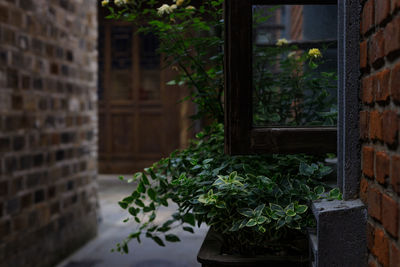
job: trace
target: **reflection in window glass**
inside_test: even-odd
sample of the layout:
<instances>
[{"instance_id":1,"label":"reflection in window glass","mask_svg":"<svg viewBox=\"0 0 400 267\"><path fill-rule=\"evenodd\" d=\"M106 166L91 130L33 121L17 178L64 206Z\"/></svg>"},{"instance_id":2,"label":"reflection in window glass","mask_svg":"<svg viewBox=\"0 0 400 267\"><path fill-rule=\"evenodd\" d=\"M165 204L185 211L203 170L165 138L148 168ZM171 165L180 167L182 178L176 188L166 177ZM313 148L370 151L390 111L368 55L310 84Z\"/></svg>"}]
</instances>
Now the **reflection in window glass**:
<instances>
[{"instance_id":1,"label":"reflection in window glass","mask_svg":"<svg viewBox=\"0 0 400 267\"><path fill-rule=\"evenodd\" d=\"M154 35L149 33L140 35L140 61L141 77L140 96L140 100L158 100L160 97L160 56L157 51L159 44L158 39Z\"/></svg>"},{"instance_id":2,"label":"reflection in window glass","mask_svg":"<svg viewBox=\"0 0 400 267\"><path fill-rule=\"evenodd\" d=\"M111 74L110 72L111 82L110 95L113 100L121 100L132 99L133 95L132 94L132 55L133 35L133 31L131 26L113 26L111 29Z\"/></svg>"},{"instance_id":3,"label":"reflection in window glass","mask_svg":"<svg viewBox=\"0 0 400 267\"><path fill-rule=\"evenodd\" d=\"M336 80L337 60L337 11L336 6L320 6L312 5L300 6L296 5L276 6L254 5L253 10L253 125L258 126L291 126L336 125L337 117L337 84Z\"/></svg>"}]
</instances>

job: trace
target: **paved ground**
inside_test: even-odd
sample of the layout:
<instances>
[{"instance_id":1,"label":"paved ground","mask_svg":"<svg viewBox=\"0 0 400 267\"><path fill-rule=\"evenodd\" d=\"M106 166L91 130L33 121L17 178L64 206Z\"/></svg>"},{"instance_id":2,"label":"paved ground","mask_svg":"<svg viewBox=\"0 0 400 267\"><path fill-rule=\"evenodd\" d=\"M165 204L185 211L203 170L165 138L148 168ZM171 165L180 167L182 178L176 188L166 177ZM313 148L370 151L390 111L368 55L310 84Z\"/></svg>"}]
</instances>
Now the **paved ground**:
<instances>
[{"instance_id":1,"label":"paved ground","mask_svg":"<svg viewBox=\"0 0 400 267\"><path fill-rule=\"evenodd\" d=\"M128 255L122 255L117 252L111 253L110 250L114 247L116 243L124 239L135 227L135 223L123 223L122 221L128 217L126 212L119 207L117 202L132 192L132 186L118 180L115 176L101 175L99 178L99 194L101 215L102 219L99 226L98 237L61 263L56 267L185 267L200 266L196 260L197 253L207 231L206 227L197 228L194 234L183 232L177 232L182 242L174 243L169 243L164 247L159 247L154 241L144 238L141 244L137 244L134 240L129 246L130 252ZM166 217L173 212L173 207L158 211L158 217Z\"/></svg>"}]
</instances>

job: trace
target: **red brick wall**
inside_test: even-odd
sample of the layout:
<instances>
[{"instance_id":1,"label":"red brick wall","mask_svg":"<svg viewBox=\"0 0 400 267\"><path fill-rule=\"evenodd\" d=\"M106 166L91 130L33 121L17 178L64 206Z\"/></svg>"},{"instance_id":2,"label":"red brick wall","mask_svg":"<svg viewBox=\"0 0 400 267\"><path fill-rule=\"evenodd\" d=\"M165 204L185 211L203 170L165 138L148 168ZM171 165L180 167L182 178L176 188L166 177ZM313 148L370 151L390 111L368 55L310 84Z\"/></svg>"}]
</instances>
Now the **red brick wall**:
<instances>
[{"instance_id":1,"label":"red brick wall","mask_svg":"<svg viewBox=\"0 0 400 267\"><path fill-rule=\"evenodd\" d=\"M399 217L400 197L400 151L399 147L400 105L400 0L363 0L362 4L361 23L360 64L362 76L361 81L360 95L362 103L362 109L360 113L360 133L362 141L362 163L361 198L368 206L369 214L367 228L369 266L400 266Z\"/></svg>"},{"instance_id":2,"label":"red brick wall","mask_svg":"<svg viewBox=\"0 0 400 267\"><path fill-rule=\"evenodd\" d=\"M291 9L290 18L291 18L290 25L290 36L292 40L300 40L302 39L303 31L303 6L299 5L295 5L291 7L290 11Z\"/></svg>"},{"instance_id":3,"label":"red brick wall","mask_svg":"<svg viewBox=\"0 0 400 267\"><path fill-rule=\"evenodd\" d=\"M0 5L0 266L53 266L56 261L77 248L96 233L96 139L97 134L96 103L97 55L96 48L97 26L95 0L54 1L40 0L27 0L7 1L1 0Z\"/></svg>"}]
</instances>

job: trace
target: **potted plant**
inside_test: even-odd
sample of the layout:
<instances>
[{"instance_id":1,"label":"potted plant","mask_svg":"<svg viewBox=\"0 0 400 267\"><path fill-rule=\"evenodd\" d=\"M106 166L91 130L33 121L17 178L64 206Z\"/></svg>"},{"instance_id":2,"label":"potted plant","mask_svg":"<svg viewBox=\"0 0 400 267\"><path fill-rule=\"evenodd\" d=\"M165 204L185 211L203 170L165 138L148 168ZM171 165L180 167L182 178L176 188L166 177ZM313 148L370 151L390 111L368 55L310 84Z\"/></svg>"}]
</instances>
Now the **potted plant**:
<instances>
[{"instance_id":1,"label":"potted plant","mask_svg":"<svg viewBox=\"0 0 400 267\"><path fill-rule=\"evenodd\" d=\"M135 174L127 182L135 182L137 186L133 193L119 202L120 206L125 209L137 223L138 228L117 246L116 251L128 253L128 242L135 239L139 242L144 235L163 247L166 242L177 242L180 238L170 231L178 227L187 232L194 232L193 227L205 223L212 227L197 258L204 266L233 265L239 266L275 264L272 266L284 266L295 263L297 267L307 263L308 246L305 236L306 228L314 226L314 219L308 208L309 202L321 198L341 198L338 188L328 191L323 179L333 170L323 164L325 158L303 154L295 155L272 155L230 156L224 154L223 109L221 98L223 93L222 54L222 1L205 1L195 7L189 5L189 1L176 0L174 5L160 4L157 0L147 1L114 1L119 9L109 6L111 13L108 17L141 22L140 32L151 32L160 38L160 51L166 58L166 62L181 72L170 84L184 84L191 90L188 98L197 104L199 112L192 118L197 119L206 117L214 121L198 134L187 149L173 152L168 158L163 159L141 172ZM265 57L276 60L276 55L286 55L280 62L285 72L281 75L282 81L287 81L283 75L296 75L299 83L309 83L308 73L298 69L299 65L307 63L311 70L317 68L319 63L316 54L304 53L289 57L287 53L297 48L285 44L259 53ZM171 202L177 204L176 212L166 222L156 223L157 209L162 206L168 206ZM332 81L324 78L313 79L311 90L316 90ZM259 89L273 94L277 91L270 90L279 80L272 83L259 83ZM298 118L288 111L285 116L280 115L279 119L294 124ZM259 115L258 120L276 120L278 116L266 111L265 116ZM315 113L313 121L328 119L332 114ZM279 86L287 91L300 89L281 82ZM313 104L329 103L329 99L321 97L318 103L307 102ZM256 107L262 108L262 104L256 103ZM111 5L106 0L103 5Z\"/></svg>"}]
</instances>

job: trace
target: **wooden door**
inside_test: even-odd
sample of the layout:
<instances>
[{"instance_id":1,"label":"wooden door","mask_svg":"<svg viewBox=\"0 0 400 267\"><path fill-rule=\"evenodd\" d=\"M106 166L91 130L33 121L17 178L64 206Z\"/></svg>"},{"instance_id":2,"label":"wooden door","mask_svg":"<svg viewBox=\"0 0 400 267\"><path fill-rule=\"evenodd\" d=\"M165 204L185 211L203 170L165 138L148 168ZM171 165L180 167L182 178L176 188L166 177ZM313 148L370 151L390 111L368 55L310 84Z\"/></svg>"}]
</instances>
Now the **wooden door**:
<instances>
[{"instance_id":1,"label":"wooden door","mask_svg":"<svg viewBox=\"0 0 400 267\"><path fill-rule=\"evenodd\" d=\"M132 24L103 19L104 15L99 13L99 87L98 91L99 105L99 173L129 174L147 167L179 146L180 138L180 108L177 103L180 97L179 89L169 88L166 93L165 83L171 78L171 70L162 70L160 66L162 65L161 58L156 52L158 45L157 39L151 35L137 35Z\"/></svg>"}]
</instances>

